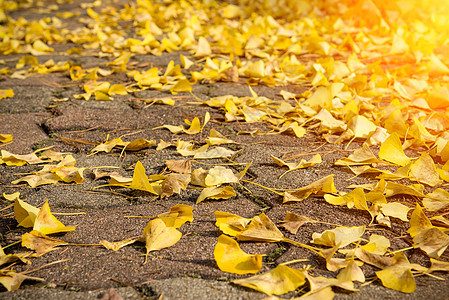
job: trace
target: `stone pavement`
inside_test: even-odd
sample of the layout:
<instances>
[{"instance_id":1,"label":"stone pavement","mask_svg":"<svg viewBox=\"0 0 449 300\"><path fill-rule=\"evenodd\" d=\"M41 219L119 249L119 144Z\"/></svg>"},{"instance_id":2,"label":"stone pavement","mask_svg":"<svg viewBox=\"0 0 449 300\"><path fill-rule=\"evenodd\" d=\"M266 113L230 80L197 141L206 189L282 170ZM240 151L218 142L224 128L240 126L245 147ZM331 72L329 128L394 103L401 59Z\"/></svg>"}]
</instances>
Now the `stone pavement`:
<instances>
[{"instance_id":1,"label":"stone pavement","mask_svg":"<svg viewBox=\"0 0 449 300\"><path fill-rule=\"evenodd\" d=\"M278 225L288 210L324 222L348 226L367 225L371 217L367 213L333 206L318 198L312 197L292 205L282 205L281 197L255 185L243 182L244 188L237 189L237 196L227 200L207 200L195 206L200 190L188 189L180 194L154 200L153 195L135 190L99 188L91 189L107 182L103 179L94 180L93 168L103 166L115 166L122 175L131 176L135 163L140 160L149 174L158 174L163 170L167 159L184 159L172 147L157 152L154 147L120 156L120 151L89 155L94 143L119 137L129 141L139 138L169 141L179 139L203 142L213 127L238 143L229 147L239 153L233 158L236 163L253 162L245 178L267 187L280 188L298 188L330 174L335 174L335 184L338 190L343 190L351 183L367 183L365 178L350 179L353 175L342 168L334 166L334 162L347 154L341 146L325 144L324 140L311 132L301 139L288 135L236 135L238 131L259 129L266 133L270 128L262 123L224 123L222 111L188 103L196 100L189 94L182 94L175 106L157 105L148 106L141 99L172 96L167 92L148 90L117 97L112 101L78 100L72 96L82 92L81 86L72 82L66 73L52 73L47 75L35 75L20 79L2 77L0 89L14 89L15 97L0 100L0 133L14 135L14 142L1 148L16 154L26 154L40 148L53 146L52 150L74 154L76 166L86 168L84 182L80 185L61 183L31 188L26 184L13 185L19 174L39 170L39 166L30 165L15 167L0 165L0 191L6 193L20 192L22 199L33 205L41 205L47 198L53 213L86 213L82 215L57 215L58 219L68 226L76 226L76 230L56 237L70 243L97 243L101 240L116 241L140 235L149 219L141 218L126 218L126 216L154 216L167 211L176 204L187 204L193 206L194 221L180 227L184 237L172 247L155 252L143 266L145 245L139 242L115 252L101 247L68 246L32 259L32 266L15 265L15 271L33 270L59 259L64 261L35 271L29 275L44 278L44 282L25 281L19 291L7 292L0 287L0 299L98 299L201 299L264 299L266 295L231 284L229 280L245 277L219 271L213 257L213 250L220 232L215 225L214 211L224 211L250 218L263 211ZM309 264L313 275L335 277L335 273L326 270L324 259L304 249L283 243L240 243L244 252L265 254L263 272L280 263L296 259L308 259L290 266L299 268ZM383 288L378 281L361 288L359 293L348 293L338 289L336 298L389 299L401 298L416 299L443 299L449 289L449 283L421 275L417 279L417 291L410 295ZM294 154L316 150L323 151L323 162L313 167L291 172L278 179L284 171L273 162L269 155L279 157L288 152ZM235 83L198 84L192 87L194 95L202 100L221 95L250 96L246 82L242 80ZM165 124L180 125L186 119L204 116L208 111L212 119L199 135L173 135L168 130L152 128ZM3 246L20 240L22 234L29 231L18 226L9 209L0 216L0 239ZM295 236L285 231L286 237L308 244L313 233L334 228L328 224L305 224ZM107 61L94 56L64 55L38 56L40 64L52 57L55 61L74 60L86 67ZM400 222L383 233L394 242L391 247L392 251L410 246L402 237L407 228ZM163 68L172 60L179 64L179 52L159 56L137 55L130 61L149 62ZM257 86L253 88L258 95L281 100L280 89L298 93L305 89L299 86L276 88ZM411 260L425 265L427 260L420 251L410 249ZM2 56L7 66L13 68L22 55ZM124 83L127 79L121 74L113 74L105 79ZM14 16L37 17L35 13L19 9ZM364 265L367 276L373 276L374 269ZM193 168L210 168L210 166L193 162ZM205 161L210 164L227 162L216 159ZM9 249L15 251L24 250L17 244ZM353 143L348 150L359 148L361 144ZM60 5L71 11L76 5ZM1 200L0 209L10 204Z\"/></svg>"}]
</instances>

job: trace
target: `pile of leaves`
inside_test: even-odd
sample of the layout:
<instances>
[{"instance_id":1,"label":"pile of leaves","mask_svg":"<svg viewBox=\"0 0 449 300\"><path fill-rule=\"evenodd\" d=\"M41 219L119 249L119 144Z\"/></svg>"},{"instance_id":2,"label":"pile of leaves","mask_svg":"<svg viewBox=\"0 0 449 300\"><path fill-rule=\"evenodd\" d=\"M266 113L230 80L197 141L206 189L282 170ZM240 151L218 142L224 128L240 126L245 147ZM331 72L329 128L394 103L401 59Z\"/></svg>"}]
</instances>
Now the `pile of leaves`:
<instances>
[{"instance_id":1,"label":"pile of leaves","mask_svg":"<svg viewBox=\"0 0 449 300\"><path fill-rule=\"evenodd\" d=\"M0 69L2 76L18 78L61 71L79 86L80 93L72 95L72 99L114 100L114 96L149 89L178 93L192 93L194 85L224 81L270 86L299 85L309 88L302 94L281 91L280 101L259 96L250 88L251 97L228 95L201 100L192 95L198 103L222 111L226 122L265 122L272 131L239 132L255 134L291 134L299 139L308 133L319 134L329 143L363 143L361 148L334 163L358 175L375 179L366 184L349 186L349 192L335 189L332 174L302 188L280 191L265 187L280 195L285 203L302 201L311 196L321 197L330 204L366 211L372 219L367 225L354 227L341 226L312 235L313 246L286 239L273 222L263 214L249 219L216 211L217 225L224 234L219 238L213 255L221 271L239 274L258 273L262 266L262 256L245 254L236 241L284 242L309 249L326 260L328 270L340 273L335 278L311 277L307 269L299 270L281 264L268 272L234 282L266 293L278 295L295 290L309 281L310 292L302 296L333 298L332 286L354 291L353 282L365 283L365 277L359 266L365 263L378 268L376 275L384 286L406 293L415 291L414 275L449 270L449 263L439 260L449 244L447 211L449 195L446 189L449 181L449 85L449 57L449 3L437 1L331 0L234 1L230 3L218 1L161 1L139 0L119 6L100 0L80 5L85 14L77 21L83 25L69 32L63 24L79 16L75 13L67 12L37 21L8 17L9 12L34 5L40 13L58 10L58 4L44 6L42 1L1 1L0 50L1 55L23 54L14 67ZM190 184L203 189L196 203L209 199L228 199L236 194L232 186L240 183L250 164L239 175L222 166L212 168L191 170L191 159L165 162L169 172L147 176L141 162L136 163L132 179L112 173L99 174L110 178L108 186L146 191L161 198L180 193ZM17 155L2 150L0 162L10 166L59 162L56 166L48 163L41 170L13 182L26 182L32 187L59 182L83 183L83 168L77 168L72 155L45 151L39 154ZM91 155L119 148L123 151L135 151L156 146L158 150L174 146L179 154L196 160L216 158L228 160L236 153L220 145L235 143L214 129L203 145L198 148L192 143L179 139L171 143L142 139L126 142L119 138L106 141L92 149ZM143 232L147 253L173 245L182 237L176 228L193 219L187 207L178 207L150 221ZM420 249L429 256L431 267L426 267L410 263L402 250L391 252L389 240L380 235L371 235L369 242L362 238L367 226L391 227L397 219L410 223L408 233L412 240L411 247ZM40 210L25 205L17 197L14 207L19 225L34 229L23 237L23 245L41 255L52 247L43 249L27 242L38 240L58 247L67 243L47 237L51 232L39 231L41 215L51 216L47 203ZM108 58L110 62L88 69L69 61L39 61L39 55L55 53L52 44L75 43L66 54L95 55ZM135 55L185 51L180 57L181 66L171 61L166 67L136 68ZM211 117L206 113L203 124L196 118L186 121L187 125L167 124L160 127L174 134L199 134ZM273 156L274 162L288 172L322 163L320 155L293 164ZM288 213L282 226L294 234L302 224L316 220ZM7 268L1 270L1 282L10 290L20 285L5 284L20 275ZM123 72L131 81L126 85L107 81L107 76ZM143 238L139 237L116 243L101 241L108 248L114 250ZM25 254L3 254L2 265L16 259L27 262ZM0 90L0 99L15 97L13 89ZM173 97L152 100L167 105L177 105ZM6 144L12 142L12 135L0 134L0 142ZM398 203L396 195L403 195L408 200ZM21 210L28 214L22 219L17 217ZM334 258L337 252L345 258ZM372 149L380 149L376 156Z\"/></svg>"}]
</instances>

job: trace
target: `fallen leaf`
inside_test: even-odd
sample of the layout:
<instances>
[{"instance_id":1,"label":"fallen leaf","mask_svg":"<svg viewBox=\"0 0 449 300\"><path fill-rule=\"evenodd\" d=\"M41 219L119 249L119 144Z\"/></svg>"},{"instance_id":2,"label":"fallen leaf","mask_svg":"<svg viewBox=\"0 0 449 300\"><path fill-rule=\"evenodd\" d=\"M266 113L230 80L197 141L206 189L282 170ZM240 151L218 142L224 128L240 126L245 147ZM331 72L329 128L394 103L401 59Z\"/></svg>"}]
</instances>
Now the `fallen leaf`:
<instances>
[{"instance_id":1,"label":"fallen leaf","mask_svg":"<svg viewBox=\"0 0 449 300\"><path fill-rule=\"evenodd\" d=\"M67 227L59 221L54 216L50 211L50 207L47 200L41 208L36 216L33 227L33 230L37 231L45 235L48 234L63 232L71 231L75 230L75 227Z\"/></svg>"},{"instance_id":2,"label":"fallen leaf","mask_svg":"<svg viewBox=\"0 0 449 300\"><path fill-rule=\"evenodd\" d=\"M204 188L201 193L198 197L196 201L196 205L197 204L207 199L228 199L232 197L236 196L236 194L234 190L231 186L225 186L223 187L214 187Z\"/></svg>"},{"instance_id":3,"label":"fallen leaf","mask_svg":"<svg viewBox=\"0 0 449 300\"><path fill-rule=\"evenodd\" d=\"M253 274L259 272L262 267L262 255L257 254L253 255L249 255L241 250L237 242L232 238L225 235L220 235L217 243L214 250L214 257L217 264L220 269L224 272L232 273L237 274Z\"/></svg>"},{"instance_id":4,"label":"fallen leaf","mask_svg":"<svg viewBox=\"0 0 449 300\"><path fill-rule=\"evenodd\" d=\"M313 182L313 183L298 189L294 190L290 192L284 192L283 203L301 201L305 199L311 195L319 196L323 195L327 193L333 193L337 192L333 180L333 174L332 174Z\"/></svg>"},{"instance_id":5,"label":"fallen leaf","mask_svg":"<svg viewBox=\"0 0 449 300\"><path fill-rule=\"evenodd\" d=\"M14 291L19 289L21 284L24 280L45 281L44 279L35 277L28 276L21 273L17 273L13 271L4 270L0 270L0 283L9 291Z\"/></svg>"},{"instance_id":6,"label":"fallen leaf","mask_svg":"<svg viewBox=\"0 0 449 300\"><path fill-rule=\"evenodd\" d=\"M303 225L307 223L312 223L316 222L316 221L307 217L293 213L287 211L286 216L281 222L283 223L280 226L284 228L289 232L293 234L296 234L299 228Z\"/></svg>"},{"instance_id":7,"label":"fallen leaf","mask_svg":"<svg viewBox=\"0 0 449 300\"><path fill-rule=\"evenodd\" d=\"M241 217L237 215L225 212L219 211L215 211L214 213L216 220L215 226L219 227L220 230L224 233L235 237L243 231L249 223L251 219Z\"/></svg>"},{"instance_id":8,"label":"fallen leaf","mask_svg":"<svg viewBox=\"0 0 449 300\"><path fill-rule=\"evenodd\" d=\"M269 271L262 274L253 276L248 278L233 280L232 283L247 287L269 295L273 294L278 295L284 294L295 290L306 283L305 276L302 271L297 270L284 265L278 265L277 267Z\"/></svg>"},{"instance_id":9,"label":"fallen leaf","mask_svg":"<svg viewBox=\"0 0 449 300\"><path fill-rule=\"evenodd\" d=\"M57 247L62 246L68 245L70 244L61 240L51 238L40 232L35 230L34 230L29 233L22 234L22 246L35 251L35 255L34 253L33 256L38 257L43 255L51 251L56 250Z\"/></svg>"},{"instance_id":10,"label":"fallen leaf","mask_svg":"<svg viewBox=\"0 0 449 300\"><path fill-rule=\"evenodd\" d=\"M365 226L361 226L347 227L342 226L330 230L326 230L321 233L313 233L311 242L317 244L332 247L339 246L340 249L352 243L360 240L362 235L365 233Z\"/></svg>"},{"instance_id":11,"label":"fallen leaf","mask_svg":"<svg viewBox=\"0 0 449 300\"><path fill-rule=\"evenodd\" d=\"M125 240L116 242L110 242L106 240L101 240L100 243L101 244L107 249L110 250L117 251L121 248L125 246L129 245L137 241L139 239L129 239Z\"/></svg>"},{"instance_id":12,"label":"fallen leaf","mask_svg":"<svg viewBox=\"0 0 449 300\"><path fill-rule=\"evenodd\" d=\"M146 245L147 255L152 251L156 251L161 249L170 247L177 243L182 237L182 233L177 230L173 227L166 226L163 220L157 218L148 222L148 223L144 229L143 234L145 238Z\"/></svg>"}]
</instances>

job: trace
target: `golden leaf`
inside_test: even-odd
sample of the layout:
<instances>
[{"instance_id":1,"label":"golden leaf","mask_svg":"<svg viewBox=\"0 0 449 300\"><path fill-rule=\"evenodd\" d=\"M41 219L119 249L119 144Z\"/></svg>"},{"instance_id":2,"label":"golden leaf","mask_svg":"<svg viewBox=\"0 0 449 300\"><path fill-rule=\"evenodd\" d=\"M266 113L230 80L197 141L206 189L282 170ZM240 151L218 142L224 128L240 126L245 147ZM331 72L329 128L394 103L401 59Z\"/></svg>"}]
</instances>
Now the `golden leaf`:
<instances>
[{"instance_id":1,"label":"golden leaf","mask_svg":"<svg viewBox=\"0 0 449 300\"><path fill-rule=\"evenodd\" d=\"M33 230L39 231L41 233L45 235L48 234L63 232L71 231L75 230L75 227L67 227L59 221L51 213L50 208L47 199L46 201L38 213L34 222Z\"/></svg>"},{"instance_id":2,"label":"golden leaf","mask_svg":"<svg viewBox=\"0 0 449 300\"><path fill-rule=\"evenodd\" d=\"M274 294L278 295L290 292L305 284L305 276L302 271L297 270L284 265L278 265L277 267L269 271L262 274L253 276L248 278L233 280L232 283L244 286L264 293L270 295Z\"/></svg>"},{"instance_id":3,"label":"golden leaf","mask_svg":"<svg viewBox=\"0 0 449 300\"><path fill-rule=\"evenodd\" d=\"M56 250L56 247L61 246L68 245L70 244L61 240L51 238L40 232L35 230L34 230L29 233L22 234L22 246L35 251L36 253L32 255L38 257L43 255L51 251Z\"/></svg>"},{"instance_id":4,"label":"golden leaf","mask_svg":"<svg viewBox=\"0 0 449 300\"><path fill-rule=\"evenodd\" d=\"M217 243L214 250L214 257L217 264L220 269L224 272L232 273L237 274L253 274L259 272L262 267L262 255L257 254L253 255L249 255L241 250L237 242L232 238L225 235L220 235Z\"/></svg>"}]
</instances>

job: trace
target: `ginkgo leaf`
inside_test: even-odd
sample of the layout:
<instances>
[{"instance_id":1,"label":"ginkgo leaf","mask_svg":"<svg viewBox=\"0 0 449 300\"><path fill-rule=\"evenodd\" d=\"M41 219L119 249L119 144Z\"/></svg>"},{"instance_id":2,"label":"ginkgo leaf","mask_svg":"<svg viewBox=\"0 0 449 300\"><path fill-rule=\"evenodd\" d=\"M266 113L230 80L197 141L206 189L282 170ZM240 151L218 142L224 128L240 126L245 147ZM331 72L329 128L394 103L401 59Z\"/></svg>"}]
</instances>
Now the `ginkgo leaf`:
<instances>
[{"instance_id":1,"label":"ginkgo leaf","mask_svg":"<svg viewBox=\"0 0 449 300\"><path fill-rule=\"evenodd\" d=\"M124 148L125 150L130 151L137 151L157 145L155 140L147 140L143 138L140 138L128 143Z\"/></svg>"},{"instance_id":2,"label":"ginkgo leaf","mask_svg":"<svg viewBox=\"0 0 449 300\"><path fill-rule=\"evenodd\" d=\"M191 160L189 159L187 160L166 160L165 163L168 169L174 172L181 173L191 173Z\"/></svg>"},{"instance_id":3,"label":"ginkgo leaf","mask_svg":"<svg viewBox=\"0 0 449 300\"><path fill-rule=\"evenodd\" d=\"M101 240L100 243L101 244L107 249L110 250L117 251L123 247L131 244L137 241L139 239L129 239L125 240L116 242L110 242L106 240Z\"/></svg>"},{"instance_id":4,"label":"ginkgo leaf","mask_svg":"<svg viewBox=\"0 0 449 300\"><path fill-rule=\"evenodd\" d=\"M212 53L211 50L209 43L204 37L199 37L198 43L198 47L194 55L194 57L199 58L203 57L208 56Z\"/></svg>"},{"instance_id":5,"label":"ginkgo leaf","mask_svg":"<svg viewBox=\"0 0 449 300\"><path fill-rule=\"evenodd\" d=\"M381 145L379 151L379 158L384 160L401 166L405 166L410 162L410 158L406 156L403 150L401 142L397 133L393 132Z\"/></svg>"},{"instance_id":6,"label":"ginkgo leaf","mask_svg":"<svg viewBox=\"0 0 449 300\"><path fill-rule=\"evenodd\" d=\"M50 210L50 207L47 200L41 208L38 213L34 222L33 229L45 235L48 234L63 232L71 231L75 230L75 227L67 227L59 221L53 215Z\"/></svg>"},{"instance_id":7,"label":"ginkgo leaf","mask_svg":"<svg viewBox=\"0 0 449 300\"><path fill-rule=\"evenodd\" d=\"M13 271L4 270L0 270L0 283L9 291L14 291L19 289L21 284L24 280L45 281L44 279L35 277L28 276L21 273L17 273Z\"/></svg>"},{"instance_id":8,"label":"ginkgo leaf","mask_svg":"<svg viewBox=\"0 0 449 300\"><path fill-rule=\"evenodd\" d=\"M321 233L313 233L311 242L317 244L332 247L338 246L342 248L352 243L360 240L365 231L366 226L362 226L346 227L342 226L330 230L326 230Z\"/></svg>"},{"instance_id":9,"label":"ginkgo leaf","mask_svg":"<svg viewBox=\"0 0 449 300\"><path fill-rule=\"evenodd\" d=\"M18 226L29 227L33 227L36 217L39 213L40 209L33 206L17 198L14 203L14 215L17 222L19 223Z\"/></svg>"},{"instance_id":10,"label":"ginkgo leaf","mask_svg":"<svg viewBox=\"0 0 449 300\"><path fill-rule=\"evenodd\" d=\"M205 177L204 181L205 185L210 187L215 186L216 186L227 183L237 183L239 182L239 178L233 173L231 169L226 168L222 166L216 166L208 171L208 173Z\"/></svg>"},{"instance_id":11,"label":"ginkgo leaf","mask_svg":"<svg viewBox=\"0 0 449 300\"><path fill-rule=\"evenodd\" d=\"M296 234L299 228L303 225L307 223L312 223L316 222L316 221L310 218L300 215L293 213L287 211L285 218L281 221L282 223L280 226L284 228L289 232L293 234Z\"/></svg>"},{"instance_id":12,"label":"ginkgo leaf","mask_svg":"<svg viewBox=\"0 0 449 300\"><path fill-rule=\"evenodd\" d=\"M207 199L228 199L232 197L236 196L236 194L234 190L231 186L226 186L222 187L214 187L204 188L201 193L198 197L196 203L197 204Z\"/></svg>"},{"instance_id":13,"label":"ginkgo leaf","mask_svg":"<svg viewBox=\"0 0 449 300\"><path fill-rule=\"evenodd\" d=\"M181 226L185 223L188 222L192 222L193 220L193 207L183 204L177 204L169 209L169 211L158 215L158 218L164 221L165 224L169 227L179 228Z\"/></svg>"},{"instance_id":14,"label":"ginkgo leaf","mask_svg":"<svg viewBox=\"0 0 449 300\"><path fill-rule=\"evenodd\" d=\"M56 174L50 173L42 173L44 174L29 175L18 179L11 182L13 184L17 184L21 182L27 182L30 186L34 188L42 185L51 184L57 183L60 179Z\"/></svg>"},{"instance_id":15,"label":"ginkgo leaf","mask_svg":"<svg viewBox=\"0 0 449 300\"><path fill-rule=\"evenodd\" d=\"M224 272L232 273L237 274L254 274L260 271L262 267L262 255L258 254L252 255L246 253L241 250L237 242L233 239L225 235L220 235L217 243L214 250L214 257L217 264L220 269Z\"/></svg>"},{"instance_id":16,"label":"ginkgo leaf","mask_svg":"<svg viewBox=\"0 0 449 300\"><path fill-rule=\"evenodd\" d=\"M144 229L143 234L145 238L146 245L147 255L152 251L156 251L165 248L170 247L177 243L182 237L182 233L177 230L173 227L167 227L163 220L157 218L148 222L148 223Z\"/></svg>"},{"instance_id":17,"label":"ginkgo leaf","mask_svg":"<svg viewBox=\"0 0 449 300\"><path fill-rule=\"evenodd\" d=\"M261 215L256 216L251 220L250 224L246 226L244 230L237 235L237 239L240 240L245 241L276 242L284 240L284 236L272 221L263 213L259 214Z\"/></svg>"},{"instance_id":18,"label":"ginkgo leaf","mask_svg":"<svg viewBox=\"0 0 449 300\"><path fill-rule=\"evenodd\" d=\"M14 262L18 260L19 260L26 264L31 264L31 261L27 259L28 255L29 257L31 253L21 253L9 254L5 254L3 249L0 245L0 266L4 265L5 264Z\"/></svg>"},{"instance_id":19,"label":"ginkgo leaf","mask_svg":"<svg viewBox=\"0 0 449 300\"><path fill-rule=\"evenodd\" d=\"M449 206L449 192L443 189L439 188L437 188L437 189L430 193L426 195L422 202L427 211L437 211Z\"/></svg>"},{"instance_id":20,"label":"ginkgo leaf","mask_svg":"<svg viewBox=\"0 0 449 300\"><path fill-rule=\"evenodd\" d=\"M186 189L191 179L191 178L190 174L176 174L172 173L174 174L169 174L166 179L163 180L161 184L161 191L160 195L161 197L174 195L174 193L178 194L182 192L181 191Z\"/></svg>"},{"instance_id":21,"label":"ginkgo leaf","mask_svg":"<svg viewBox=\"0 0 449 300\"><path fill-rule=\"evenodd\" d=\"M407 214L412 209L400 203L394 202L389 202L391 203L383 204L381 206L381 212L386 216L394 217L406 222L408 221Z\"/></svg>"},{"instance_id":22,"label":"ginkgo leaf","mask_svg":"<svg viewBox=\"0 0 449 300\"><path fill-rule=\"evenodd\" d=\"M149 182L149 180L145 173L145 169L140 161L138 161L134 169L132 181L130 185L127 185L127 187L134 189L145 191L155 194L157 194L154 189Z\"/></svg>"},{"instance_id":23,"label":"ginkgo leaf","mask_svg":"<svg viewBox=\"0 0 449 300\"><path fill-rule=\"evenodd\" d=\"M311 195L321 196L327 193L333 193L337 192L333 180L333 173L312 183L308 185L290 192L284 192L283 203L294 201L301 201L305 199Z\"/></svg>"},{"instance_id":24,"label":"ginkgo leaf","mask_svg":"<svg viewBox=\"0 0 449 300\"><path fill-rule=\"evenodd\" d=\"M5 143L9 142L13 140L13 135L11 134L0 134L0 143Z\"/></svg>"},{"instance_id":25,"label":"ginkgo leaf","mask_svg":"<svg viewBox=\"0 0 449 300\"><path fill-rule=\"evenodd\" d=\"M216 220L215 226L219 227L220 230L224 233L235 237L243 231L249 223L251 219L241 217L237 215L225 212L219 211L215 211L214 213Z\"/></svg>"},{"instance_id":26,"label":"ginkgo leaf","mask_svg":"<svg viewBox=\"0 0 449 300\"><path fill-rule=\"evenodd\" d=\"M308 292L300 297L296 297L292 299L294 300L330 300L334 299L335 294L333 291L331 286L327 286L317 290Z\"/></svg>"},{"instance_id":27,"label":"ginkgo leaf","mask_svg":"<svg viewBox=\"0 0 449 300\"><path fill-rule=\"evenodd\" d=\"M422 231L433 227L432 223L430 221L424 213L421 206L417 204L411 216L410 221L410 227L407 231L410 235L413 238L418 235Z\"/></svg>"},{"instance_id":28,"label":"ginkgo leaf","mask_svg":"<svg viewBox=\"0 0 449 300\"><path fill-rule=\"evenodd\" d=\"M6 98L10 98L14 96L14 94L13 89L0 89L0 100Z\"/></svg>"},{"instance_id":29,"label":"ginkgo leaf","mask_svg":"<svg viewBox=\"0 0 449 300\"><path fill-rule=\"evenodd\" d=\"M365 144L363 144L362 148L357 149L350 155L346 158L338 160L335 164L336 165L346 166L357 165L363 165L377 163L379 162L379 160L373 153L369 147Z\"/></svg>"},{"instance_id":30,"label":"ginkgo leaf","mask_svg":"<svg viewBox=\"0 0 449 300\"><path fill-rule=\"evenodd\" d=\"M410 172L412 179L417 181L423 183L427 184L433 187L442 183L438 172L432 158L429 154L424 152L418 160L411 165Z\"/></svg>"},{"instance_id":31,"label":"ginkgo leaf","mask_svg":"<svg viewBox=\"0 0 449 300\"><path fill-rule=\"evenodd\" d=\"M31 153L26 155L19 155L13 154L5 150L1 150L1 162L6 164L8 166L22 166L28 164L37 164L45 162L38 158L36 154L35 153Z\"/></svg>"},{"instance_id":32,"label":"ginkgo leaf","mask_svg":"<svg viewBox=\"0 0 449 300\"><path fill-rule=\"evenodd\" d=\"M364 250L370 252L374 254L381 255L385 254L387 250L390 246L390 240L387 238L383 236L375 234L372 234L370 237L369 242L361 247Z\"/></svg>"},{"instance_id":33,"label":"ginkgo leaf","mask_svg":"<svg viewBox=\"0 0 449 300\"><path fill-rule=\"evenodd\" d=\"M293 291L306 283L305 276L302 271L297 270L284 265L278 265L277 267L269 271L262 274L253 276L248 278L233 280L232 283L247 287L264 293L270 295L274 294L279 295Z\"/></svg>"},{"instance_id":34,"label":"ginkgo leaf","mask_svg":"<svg viewBox=\"0 0 449 300\"><path fill-rule=\"evenodd\" d=\"M403 253L397 253L393 258L393 264L387 267L380 271L375 272L377 276L385 287L405 293L413 293L416 288L416 283L411 270L411 266L408 261L406 257Z\"/></svg>"},{"instance_id":35,"label":"ginkgo leaf","mask_svg":"<svg viewBox=\"0 0 449 300\"><path fill-rule=\"evenodd\" d=\"M205 159L224 158L228 158L234 155L237 152L221 147L217 147L207 151L197 151L197 152L193 154L193 158L196 159ZM204 149L207 150L207 148Z\"/></svg>"},{"instance_id":36,"label":"ginkgo leaf","mask_svg":"<svg viewBox=\"0 0 449 300\"><path fill-rule=\"evenodd\" d=\"M337 279L344 282L345 281L357 281L362 283L365 282L365 277L363 272L356 262L355 262L353 258L351 258L347 266L341 270L339 274L337 275Z\"/></svg>"},{"instance_id":37,"label":"ginkgo leaf","mask_svg":"<svg viewBox=\"0 0 449 300\"><path fill-rule=\"evenodd\" d=\"M91 152L93 154L100 152L104 152L109 153L112 149L118 145L124 145L124 143L121 138L118 138L111 140L101 144L92 149Z\"/></svg>"},{"instance_id":38,"label":"ginkgo leaf","mask_svg":"<svg viewBox=\"0 0 449 300\"><path fill-rule=\"evenodd\" d=\"M32 255L38 257L56 249L56 247L61 246L69 245L70 244L61 240L51 238L40 232L35 230L34 230L29 233L22 234L22 246L35 251L35 254Z\"/></svg>"},{"instance_id":39,"label":"ginkgo leaf","mask_svg":"<svg viewBox=\"0 0 449 300\"><path fill-rule=\"evenodd\" d=\"M205 139L206 143L210 145L214 145L231 144L235 143L234 141L227 138L215 129L213 127L210 131L210 136Z\"/></svg>"},{"instance_id":40,"label":"ginkgo leaf","mask_svg":"<svg viewBox=\"0 0 449 300\"><path fill-rule=\"evenodd\" d=\"M315 293L320 291L325 288L334 286L350 291L358 291L358 290L354 288L354 286L353 282L349 281L342 281L336 278L328 278L321 276L314 277L310 276L306 271L305 275L308 281L309 281L311 292Z\"/></svg>"},{"instance_id":41,"label":"ginkgo leaf","mask_svg":"<svg viewBox=\"0 0 449 300\"><path fill-rule=\"evenodd\" d=\"M279 178L283 177L287 172L299 169L310 167L322 162L321 156L318 154L316 154L308 161L302 158L299 162L295 163L287 163L282 160L271 155L272 159L274 160L276 164L282 167L282 166L286 166L289 170L281 175Z\"/></svg>"},{"instance_id":42,"label":"ginkgo leaf","mask_svg":"<svg viewBox=\"0 0 449 300\"><path fill-rule=\"evenodd\" d=\"M443 232L438 228L433 227L431 228L426 228L420 231L417 235L413 237L414 247L419 248L428 254L429 257L437 259L442 255L449 245L449 236Z\"/></svg>"}]
</instances>

